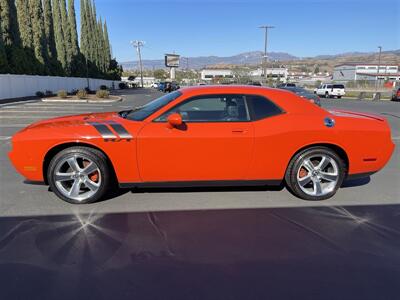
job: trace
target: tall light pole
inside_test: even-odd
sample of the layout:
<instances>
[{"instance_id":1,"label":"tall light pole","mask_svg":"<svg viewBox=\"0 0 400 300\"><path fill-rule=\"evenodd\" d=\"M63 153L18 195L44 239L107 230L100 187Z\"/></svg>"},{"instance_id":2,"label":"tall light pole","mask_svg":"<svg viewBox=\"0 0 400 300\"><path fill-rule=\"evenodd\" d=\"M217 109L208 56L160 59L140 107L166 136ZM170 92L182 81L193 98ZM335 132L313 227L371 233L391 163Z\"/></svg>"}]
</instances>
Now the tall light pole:
<instances>
[{"instance_id":1,"label":"tall light pole","mask_svg":"<svg viewBox=\"0 0 400 300\"><path fill-rule=\"evenodd\" d=\"M131 43L137 50L139 61L140 71L141 81L141 85L142 89L144 87L143 76L143 69L141 55L141 47L143 47L145 43L144 41L134 40L136 41L131 41Z\"/></svg>"},{"instance_id":2,"label":"tall light pole","mask_svg":"<svg viewBox=\"0 0 400 300\"><path fill-rule=\"evenodd\" d=\"M268 29L276 28L273 26L268 25L264 25L259 27L260 29L264 29L265 31L264 51L263 62L263 71L265 83L267 83L267 47L268 33Z\"/></svg>"},{"instance_id":3,"label":"tall light pole","mask_svg":"<svg viewBox=\"0 0 400 300\"><path fill-rule=\"evenodd\" d=\"M378 63L377 78L376 83L376 92L377 92L379 84L379 75L380 71L381 59L382 46L378 46L379 50Z\"/></svg>"}]
</instances>

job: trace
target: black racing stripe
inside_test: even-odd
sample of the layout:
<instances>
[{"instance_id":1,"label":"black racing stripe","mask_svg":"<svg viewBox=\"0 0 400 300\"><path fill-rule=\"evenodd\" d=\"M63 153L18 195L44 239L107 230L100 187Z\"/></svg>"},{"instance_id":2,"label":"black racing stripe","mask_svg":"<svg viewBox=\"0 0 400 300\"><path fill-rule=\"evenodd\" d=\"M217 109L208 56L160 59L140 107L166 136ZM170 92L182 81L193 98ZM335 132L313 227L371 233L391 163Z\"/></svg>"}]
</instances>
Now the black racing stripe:
<instances>
[{"instance_id":1,"label":"black racing stripe","mask_svg":"<svg viewBox=\"0 0 400 300\"><path fill-rule=\"evenodd\" d=\"M122 125L116 122L112 121L108 121L107 124L109 124L112 128L120 137L120 138L125 139L132 139L133 137Z\"/></svg>"},{"instance_id":2,"label":"black racing stripe","mask_svg":"<svg viewBox=\"0 0 400 300\"><path fill-rule=\"evenodd\" d=\"M102 135L102 138L107 139L116 139L117 137L107 126L107 125L101 123L93 122L89 122L87 123L95 127L98 132Z\"/></svg>"}]
</instances>

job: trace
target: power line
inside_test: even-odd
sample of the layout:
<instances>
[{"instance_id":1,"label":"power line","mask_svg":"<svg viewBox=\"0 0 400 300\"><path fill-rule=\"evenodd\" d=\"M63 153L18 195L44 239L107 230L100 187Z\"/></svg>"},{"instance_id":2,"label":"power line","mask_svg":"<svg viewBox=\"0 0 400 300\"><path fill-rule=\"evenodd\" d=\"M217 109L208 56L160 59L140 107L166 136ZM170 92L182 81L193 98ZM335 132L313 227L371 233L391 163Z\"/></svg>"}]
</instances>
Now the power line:
<instances>
[{"instance_id":1,"label":"power line","mask_svg":"<svg viewBox=\"0 0 400 300\"><path fill-rule=\"evenodd\" d=\"M141 85L142 89L144 87L143 76L143 68L141 54L141 47L143 47L145 43L144 41L134 40L135 41L131 41L131 43L136 49L138 54L139 62L140 71L141 81Z\"/></svg>"},{"instance_id":2,"label":"power line","mask_svg":"<svg viewBox=\"0 0 400 300\"><path fill-rule=\"evenodd\" d=\"M263 63L263 71L265 82L266 84L267 80L267 47L268 33L268 29L276 28L273 26L268 25L264 25L259 27L260 29L264 29L265 31L264 49L264 53L263 60L262 65Z\"/></svg>"}]
</instances>

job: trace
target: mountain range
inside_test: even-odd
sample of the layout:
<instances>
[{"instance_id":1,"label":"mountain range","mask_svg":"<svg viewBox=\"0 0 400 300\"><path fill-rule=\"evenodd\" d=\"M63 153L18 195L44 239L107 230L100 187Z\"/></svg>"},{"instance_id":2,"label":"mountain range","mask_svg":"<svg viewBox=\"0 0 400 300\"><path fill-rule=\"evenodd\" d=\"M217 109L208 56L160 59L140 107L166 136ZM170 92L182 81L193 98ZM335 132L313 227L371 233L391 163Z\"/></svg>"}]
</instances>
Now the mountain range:
<instances>
[{"instance_id":1,"label":"mountain range","mask_svg":"<svg viewBox=\"0 0 400 300\"><path fill-rule=\"evenodd\" d=\"M258 65L262 62L263 52L261 51L253 51L225 57L215 56L207 56L191 57L185 58L181 57L180 62L180 66L182 69L187 67L191 69L201 69L206 67L219 65L223 66L242 65ZM340 62L345 61L358 60L363 61L369 58L376 57L376 52L352 52L330 55L320 55L312 57L297 57L288 53L282 52L269 52L268 57L269 61L277 61L291 64L297 61L329 61L333 63L336 61ZM144 70L145 69L158 69L165 68L164 59L154 60L142 60ZM382 51L383 57L392 57L391 61L396 61L400 64L400 49L396 50L386 51ZM138 69L138 61L130 61L128 62L122 62L121 64L124 70L131 70Z\"/></svg>"}]
</instances>

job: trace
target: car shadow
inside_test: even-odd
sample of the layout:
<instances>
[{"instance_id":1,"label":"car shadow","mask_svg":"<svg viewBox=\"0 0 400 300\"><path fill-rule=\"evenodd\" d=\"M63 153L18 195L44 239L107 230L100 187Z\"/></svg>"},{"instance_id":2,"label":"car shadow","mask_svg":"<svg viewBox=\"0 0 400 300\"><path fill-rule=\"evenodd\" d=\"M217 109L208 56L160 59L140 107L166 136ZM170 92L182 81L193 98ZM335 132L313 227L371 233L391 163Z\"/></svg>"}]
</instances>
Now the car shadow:
<instances>
[{"instance_id":1,"label":"car shadow","mask_svg":"<svg viewBox=\"0 0 400 300\"><path fill-rule=\"evenodd\" d=\"M371 180L370 176L367 177L366 177L355 179L349 179L344 181L341 187L341 188L345 188L361 186L368 184Z\"/></svg>"},{"instance_id":2,"label":"car shadow","mask_svg":"<svg viewBox=\"0 0 400 300\"><path fill-rule=\"evenodd\" d=\"M236 186L228 187L230 186L224 187L139 187L130 189L130 193L183 193L206 192L227 192L262 191L279 191L283 190L284 184L276 186Z\"/></svg>"}]
</instances>

